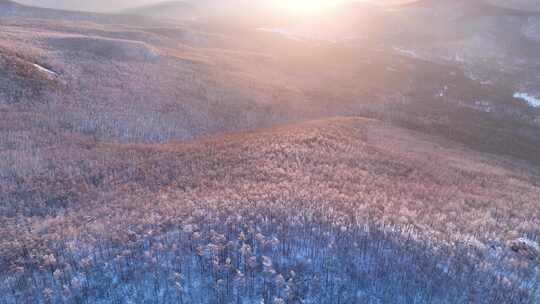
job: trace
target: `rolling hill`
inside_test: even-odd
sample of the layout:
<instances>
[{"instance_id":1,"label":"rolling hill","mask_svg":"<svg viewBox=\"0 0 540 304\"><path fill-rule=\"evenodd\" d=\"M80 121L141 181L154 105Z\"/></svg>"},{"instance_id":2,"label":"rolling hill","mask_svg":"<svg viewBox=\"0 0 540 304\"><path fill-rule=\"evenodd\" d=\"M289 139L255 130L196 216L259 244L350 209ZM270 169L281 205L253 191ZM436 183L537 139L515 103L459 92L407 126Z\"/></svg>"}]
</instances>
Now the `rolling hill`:
<instances>
[{"instance_id":1,"label":"rolling hill","mask_svg":"<svg viewBox=\"0 0 540 304\"><path fill-rule=\"evenodd\" d=\"M126 290L140 291L123 295L129 299L170 302L192 298L201 304L216 299L248 299L281 297L285 295L278 283L256 283L282 276L291 290L288 297L330 303L335 300L376 302L380 298L397 299L426 298L455 303L481 290L474 302L534 303L536 286L534 262L540 257L533 247L512 247L521 235L538 235L539 173L503 158L487 156L452 143L418 133L389 126L379 121L357 118L335 118L259 131L162 145L126 145L97 143L86 137L62 137L63 147L49 148L39 163L47 167L21 177L13 176L2 184L1 269L14 269L15 273L2 273L2 299L7 303L20 299L39 299L41 291L24 278L33 277L37 284L50 290L50 299L107 301ZM301 286L303 280L316 280L311 276L322 273L330 276L335 284ZM233 288L253 288L252 293L234 294ZM361 294L338 291L351 290L351 284L365 291ZM56 285L71 281L66 295ZM216 284L231 284L230 288L215 292ZM324 261L331 256L340 256L329 265ZM252 255L254 260L248 263L243 254ZM246 281L239 280L237 275L246 276ZM344 265L352 272L342 272ZM182 287L175 290L175 281Z\"/></svg>"},{"instance_id":2,"label":"rolling hill","mask_svg":"<svg viewBox=\"0 0 540 304\"><path fill-rule=\"evenodd\" d=\"M103 24L119 23L120 24L133 24L148 25L148 19L141 16L101 14L79 11L71 11L24 5L18 2L9 0L0 0L0 15L6 21L13 18L36 19L41 19L57 21L87 22Z\"/></svg>"},{"instance_id":3,"label":"rolling hill","mask_svg":"<svg viewBox=\"0 0 540 304\"><path fill-rule=\"evenodd\" d=\"M148 24L132 23L130 17L107 16L107 22L102 22L100 15L85 14L81 21L65 19L58 20L15 17L2 20L3 29L1 46L5 54L16 54L34 68L33 76L46 79L49 75L32 65L37 64L58 74L54 81L65 85L35 88L46 98L34 98L8 90L2 92L15 108L6 108L10 115L19 116L21 106L28 110L24 114L36 116L31 121L67 132L92 134L102 139L129 142L165 142L171 139L187 139L199 136L241 130L248 130L283 123L337 115L363 115L395 122L403 126L427 130L486 151L495 151L528 160L537 161L537 110L514 98L512 84L485 84L480 80L471 79L460 67L416 58L375 42L367 42L360 47L355 42L333 44L311 39L292 39L288 36L254 29L214 31L203 25L173 24L147 20ZM24 119L13 130L31 128ZM14 56L3 55L9 62ZM6 87L17 83L3 82ZM42 14L49 17L49 9Z\"/></svg>"},{"instance_id":4,"label":"rolling hill","mask_svg":"<svg viewBox=\"0 0 540 304\"><path fill-rule=\"evenodd\" d=\"M99 0L88 1L84 0L18 0L17 2L31 6L42 7L57 9L76 11L98 12L105 13L112 13L119 10L131 8L135 6L141 6L157 1L147 0L117 0L113 1Z\"/></svg>"},{"instance_id":5,"label":"rolling hill","mask_svg":"<svg viewBox=\"0 0 540 304\"><path fill-rule=\"evenodd\" d=\"M197 4L185 1L165 1L155 4L147 5L135 8L131 8L123 11L123 13L135 15L139 15L148 16L159 19L189 20L195 19L199 17L200 12Z\"/></svg>"},{"instance_id":6,"label":"rolling hill","mask_svg":"<svg viewBox=\"0 0 540 304\"><path fill-rule=\"evenodd\" d=\"M257 10L215 18L196 7L174 2L142 7L114 15L37 8L0 0L0 304L25 303L373 303L536 303L540 301L539 263L540 259L540 108L535 106L537 61L536 12L467 1L426 1L383 7L366 4L350 4L330 12L315 26L307 19L278 20ZM323 31L312 32L339 19L344 22Z\"/></svg>"}]
</instances>

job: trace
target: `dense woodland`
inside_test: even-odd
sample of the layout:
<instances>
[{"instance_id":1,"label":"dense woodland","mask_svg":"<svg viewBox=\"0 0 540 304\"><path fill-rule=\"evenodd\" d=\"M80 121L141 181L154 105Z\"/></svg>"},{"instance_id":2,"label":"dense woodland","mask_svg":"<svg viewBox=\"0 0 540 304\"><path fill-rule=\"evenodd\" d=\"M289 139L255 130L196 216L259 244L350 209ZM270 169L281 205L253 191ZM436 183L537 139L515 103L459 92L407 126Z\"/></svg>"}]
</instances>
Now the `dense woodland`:
<instances>
[{"instance_id":1,"label":"dense woodland","mask_svg":"<svg viewBox=\"0 0 540 304\"><path fill-rule=\"evenodd\" d=\"M260 132L184 143L168 144L164 147L100 145L86 147L96 159L90 170L74 171L65 166L68 159L33 179L20 180L2 192L20 199L2 212L2 227L3 303L18 303L27 299L40 303L148 302L153 303L349 303L353 302L458 303L535 303L538 289L538 248L533 246L539 239L538 179L527 169L510 169L504 159L482 157L474 152L442 142L434 145L431 138L384 125L379 122L356 119L336 119ZM57 193L39 205L32 203L51 193ZM22 191L40 184L50 188L38 187L31 193ZM59 181L55 189L51 181Z\"/></svg>"},{"instance_id":2,"label":"dense woodland","mask_svg":"<svg viewBox=\"0 0 540 304\"><path fill-rule=\"evenodd\" d=\"M249 27L223 27L220 22L153 20L149 10L145 17L66 12L28 7L0 0L0 304L113 303L311 304L386 303L540 303L540 109L514 96L518 92L534 93L536 46L537 13L480 5L467 6L465 1L424 1L398 9L394 20L422 15L435 23L429 29L416 22L404 23L399 36L389 35L383 25L372 30L381 36L327 40ZM419 42L414 52L407 41ZM423 40L410 38L419 30ZM444 34L448 41L432 40ZM493 23L502 26L487 31ZM355 17L353 6L346 11Z\"/></svg>"}]
</instances>

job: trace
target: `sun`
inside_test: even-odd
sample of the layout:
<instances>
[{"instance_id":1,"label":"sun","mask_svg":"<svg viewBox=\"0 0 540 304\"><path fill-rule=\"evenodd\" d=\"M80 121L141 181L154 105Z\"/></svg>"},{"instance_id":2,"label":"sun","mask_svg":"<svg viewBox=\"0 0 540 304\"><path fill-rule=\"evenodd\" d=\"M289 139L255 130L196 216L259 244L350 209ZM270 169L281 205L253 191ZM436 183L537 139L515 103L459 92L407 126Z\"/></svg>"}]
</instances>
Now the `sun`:
<instances>
[{"instance_id":1,"label":"sun","mask_svg":"<svg viewBox=\"0 0 540 304\"><path fill-rule=\"evenodd\" d=\"M281 0L276 2L277 6L282 9L287 11L307 13L314 12L322 11L327 8L334 5L344 1L340 0Z\"/></svg>"}]
</instances>

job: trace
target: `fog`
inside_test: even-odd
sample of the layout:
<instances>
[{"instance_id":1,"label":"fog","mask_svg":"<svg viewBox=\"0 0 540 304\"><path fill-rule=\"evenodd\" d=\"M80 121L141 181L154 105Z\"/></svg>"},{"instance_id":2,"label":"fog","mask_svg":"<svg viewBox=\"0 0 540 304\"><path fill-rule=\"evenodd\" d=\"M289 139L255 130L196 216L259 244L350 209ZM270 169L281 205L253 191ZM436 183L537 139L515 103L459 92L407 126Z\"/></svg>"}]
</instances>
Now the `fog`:
<instances>
[{"instance_id":1,"label":"fog","mask_svg":"<svg viewBox=\"0 0 540 304\"><path fill-rule=\"evenodd\" d=\"M16 2L36 6L61 9L85 11L106 12L113 12L138 6L148 5L154 3L165 2L171 0L94 0L90 1L86 0L15 0ZM540 1L534 0L470 0L473 1L485 1L500 6L517 9L533 10L538 11L540 10ZM393 4L407 2L413 2L419 0L350 0L353 1L360 1L371 2L375 4ZM200 0L185 0L188 1L202 1ZM337 0L328 0L329 3ZM227 0L217 0L223 2ZM267 0L274 3L275 1Z\"/></svg>"},{"instance_id":2,"label":"fog","mask_svg":"<svg viewBox=\"0 0 540 304\"><path fill-rule=\"evenodd\" d=\"M154 3L163 2L160 0L94 0L90 1L86 0L15 0L17 2L29 5L52 8L86 11L107 12L116 11L132 7Z\"/></svg>"},{"instance_id":3,"label":"fog","mask_svg":"<svg viewBox=\"0 0 540 304\"><path fill-rule=\"evenodd\" d=\"M86 0L14 0L17 2L29 5L43 7L72 10L83 11L106 12L113 12L129 8L163 2L172 2L169 0L94 0L90 1ZM358 2L363 1L381 4L408 2L417 1L415 0L349 0ZM345 0L326 0L330 3L335 2L342 2ZM183 0L189 2L206 1L204 0ZM280 1L266 0L261 0L259 1L278 2ZM224 2L228 0L218 0L216 2ZM284 4L291 1L283 0Z\"/></svg>"}]
</instances>

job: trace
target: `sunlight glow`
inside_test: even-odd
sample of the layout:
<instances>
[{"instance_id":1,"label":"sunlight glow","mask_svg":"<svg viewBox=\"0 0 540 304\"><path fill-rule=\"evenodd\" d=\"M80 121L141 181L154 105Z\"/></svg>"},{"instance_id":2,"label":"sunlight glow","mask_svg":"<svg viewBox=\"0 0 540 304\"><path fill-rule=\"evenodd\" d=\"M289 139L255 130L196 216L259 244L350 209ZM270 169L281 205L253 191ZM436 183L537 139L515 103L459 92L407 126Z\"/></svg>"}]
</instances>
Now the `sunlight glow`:
<instances>
[{"instance_id":1,"label":"sunlight glow","mask_svg":"<svg viewBox=\"0 0 540 304\"><path fill-rule=\"evenodd\" d=\"M281 9L286 11L306 13L319 12L325 9L330 7L347 1L343 0L282 0L280 1L276 1L277 7Z\"/></svg>"}]
</instances>

